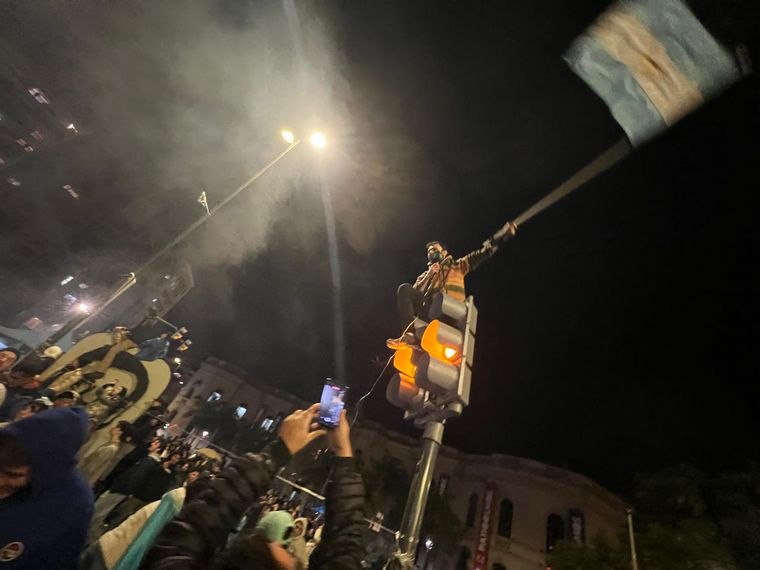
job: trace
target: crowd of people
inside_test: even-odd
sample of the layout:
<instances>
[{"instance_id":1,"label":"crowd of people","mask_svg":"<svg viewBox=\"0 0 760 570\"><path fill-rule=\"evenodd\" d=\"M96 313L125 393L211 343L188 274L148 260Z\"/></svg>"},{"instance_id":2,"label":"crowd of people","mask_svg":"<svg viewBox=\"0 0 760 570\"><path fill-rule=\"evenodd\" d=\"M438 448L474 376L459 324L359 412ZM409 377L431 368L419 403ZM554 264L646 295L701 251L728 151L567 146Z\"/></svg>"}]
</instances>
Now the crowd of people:
<instances>
[{"instance_id":1,"label":"crowd of people","mask_svg":"<svg viewBox=\"0 0 760 570\"><path fill-rule=\"evenodd\" d=\"M185 437L165 437L166 406L158 399L135 422L115 421L108 426L108 438L92 436L100 430L74 391L64 391L52 396L19 392L6 381L1 384L6 403L0 410L0 558L3 568L104 570L192 568L361 568L364 529L364 486L354 463L347 422L344 415L338 428L326 432L314 422L318 406L296 411L281 422L277 437L259 453L233 457L207 449L195 449ZM296 493L275 492L274 475L311 441L326 435L335 458L324 506L311 504ZM0 367L8 368L18 355L13 351L0 351Z\"/></svg>"}]
</instances>

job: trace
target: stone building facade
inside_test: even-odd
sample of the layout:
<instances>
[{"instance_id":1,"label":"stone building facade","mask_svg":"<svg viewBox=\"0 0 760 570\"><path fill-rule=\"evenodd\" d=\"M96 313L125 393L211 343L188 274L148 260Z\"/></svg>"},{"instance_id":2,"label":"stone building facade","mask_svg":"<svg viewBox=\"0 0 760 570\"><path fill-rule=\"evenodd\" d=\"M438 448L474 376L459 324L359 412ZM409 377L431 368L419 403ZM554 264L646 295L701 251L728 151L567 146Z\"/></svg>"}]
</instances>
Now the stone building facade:
<instances>
[{"instance_id":1,"label":"stone building facade","mask_svg":"<svg viewBox=\"0 0 760 570\"><path fill-rule=\"evenodd\" d=\"M500 454L471 455L447 446L442 446L436 468L432 492L445 493L455 513L466 525L465 535L455 555L441 560L433 550L426 564L428 568L452 569L525 570L546 570L545 556L559 539L567 539L585 542L601 534L613 538L624 528L626 503L585 476L529 459ZM171 404L172 409L192 409L192 404L218 397L238 408L245 406L245 417L265 428L275 430L280 420L294 409L307 407L309 403L266 384L247 379L243 371L220 360L207 358ZM400 460L411 473L420 455L419 440L386 429L377 423L365 420L357 424L352 431L353 446L365 463L387 454ZM183 428L190 421L179 413L173 423Z\"/></svg>"}]
</instances>

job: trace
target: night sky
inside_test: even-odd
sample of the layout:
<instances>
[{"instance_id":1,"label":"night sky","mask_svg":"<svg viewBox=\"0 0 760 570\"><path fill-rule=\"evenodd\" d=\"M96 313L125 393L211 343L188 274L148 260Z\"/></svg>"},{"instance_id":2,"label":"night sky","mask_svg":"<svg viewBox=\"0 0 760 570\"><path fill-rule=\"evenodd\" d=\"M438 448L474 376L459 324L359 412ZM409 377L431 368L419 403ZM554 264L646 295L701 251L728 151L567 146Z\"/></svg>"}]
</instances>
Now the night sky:
<instances>
[{"instance_id":1,"label":"night sky","mask_svg":"<svg viewBox=\"0 0 760 570\"><path fill-rule=\"evenodd\" d=\"M266 208L267 231L254 248L210 264L203 259L209 245L233 248L257 222L268 178L202 230L181 250L193 263L197 286L169 316L193 331L195 360L208 353L246 368L251 375L316 401L324 378L334 374L332 282L321 192L329 194L336 215L347 375L354 401L368 389L378 369L372 358L387 359L384 338L396 334L395 291L400 282L412 280L425 268L425 241L442 239L453 254L462 256L624 135L601 102L563 63L561 53L606 5L601 2L470 2L347 1L300 5L302 26L318 21L331 43L331 67L338 75L340 129L324 126L334 143L317 159L304 149L286 160L303 170L285 183L292 191ZM468 293L474 294L480 313L471 406L447 427L445 443L473 452L525 456L581 472L616 490L627 491L633 473L685 461L712 472L741 466L758 457L758 284L757 163L760 158L760 118L757 79L753 77L703 108L607 172L522 227L497 255L467 278ZM196 188L183 180L161 184L156 210L180 199L187 203L140 245L147 250L197 215ZM193 124L172 122L172 97L158 72L143 80L136 72L120 88L166 96L157 104L162 133L181 128L182 141L193 139ZM276 141L267 138L249 163L231 159L224 180L203 180L212 197L226 193L275 153ZM370 418L412 434L417 431L399 421L402 413L385 402L384 380L363 409ZM217 26L240 33L256 22L246 2L227 2L219 9ZM231 137L220 137L220 149L233 140L240 116L218 106L210 83L204 104L214 104L216 125ZM208 148L192 148L205 161L217 160L209 138ZM221 49L208 55L208 67L228 56ZM349 157L350 168L330 166L334 156ZM320 120L314 109L301 115L317 126ZM104 113L91 112L95 131ZM263 138L263 122L253 136ZM109 44L107 33L94 39Z\"/></svg>"}]
</instances>

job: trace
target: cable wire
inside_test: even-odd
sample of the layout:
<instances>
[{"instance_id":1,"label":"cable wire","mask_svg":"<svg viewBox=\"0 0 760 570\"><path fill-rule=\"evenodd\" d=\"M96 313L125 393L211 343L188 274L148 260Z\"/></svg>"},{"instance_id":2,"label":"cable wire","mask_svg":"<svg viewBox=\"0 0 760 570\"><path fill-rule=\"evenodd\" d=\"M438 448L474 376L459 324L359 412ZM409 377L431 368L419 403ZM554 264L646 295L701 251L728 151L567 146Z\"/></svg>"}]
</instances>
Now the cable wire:
<instances>
[{"instance_id":1,"label":"cable wire","mask_svg":"<svg viewBox=\"0 0 760 570\"><path fill-rule=\"evenodd\" d=\"M388 359L367 393L366 393L357 401L354 416L350 423L350 426L352 429L358 418L362 402L372 394L391 362L395 355L395 351ZM399 337L403 337L412 327L416 319L415 318L407 325Z\"/></svg>"}]
</instances>

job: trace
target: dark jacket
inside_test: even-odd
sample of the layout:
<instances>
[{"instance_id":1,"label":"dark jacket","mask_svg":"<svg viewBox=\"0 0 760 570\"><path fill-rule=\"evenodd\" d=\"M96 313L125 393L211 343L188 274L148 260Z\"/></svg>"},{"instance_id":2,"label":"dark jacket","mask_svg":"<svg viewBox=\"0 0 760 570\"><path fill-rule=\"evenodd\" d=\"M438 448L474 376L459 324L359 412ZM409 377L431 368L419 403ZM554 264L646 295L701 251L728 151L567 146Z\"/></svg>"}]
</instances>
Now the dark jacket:
<instances>
[{"instance_id":1,"label":"dark jacket","mask_svg":"<svg viewBox=\"0 0 760 570\"><path fill-rule=\"evenodd\" d=\"M86 412L80 408L62 408L42 412L11 424L0 431L15 438L25 450L30 460L31 480L27 487L0 501L0 548L6 557L8 546L15 543L15 552L20 552L15 559L0 563L3 570L37 569L76 570L79 553L83 548L93 508L93 499L91 491L76 469L76 454L87 436L88 421Z\"/></svg>"},{"instance_id":2,"label":"dark jacket","mask_svg":"<svg viewBox=\"0 0 760 570\"><path fill-rule=\"evenodd\" d=\"M199 493L165 529L148 555L142 567L152 570L201 569L207 570L216 550L224 545L227 538L244 513L271 485L275 468L288 462L290 455L282 442L278 440L262 454L237 460L209 484L209 488ZM326 523L320 546L312 557L309 568L319 570L351 570L360 568L364 551L363 532L366 526L363 517L365 490L353 458L336 458L331 480L328 485L326 501ZM245 564L246 541L246 537L232 541L237 552L232 556L241 562L230 567L249 568L251 564Z\"/></svg>"},{"instance_id":3,"label":"dark jacket","mask_svg":"<svg viewBox=\"0 0 760 570\"><path fill-rule=\"evenodd\" d=\"M223 547L228 536L240 520L247 509L258 500L259 496L270 488L275 471L290 459L290 453L279 439L259 455L247 454L245 458L235 460L191 500L186 502L181 512L166 526L145 558L142 567L154 570L180 569L184 570L197 569L207 570L216 550Z\"/></svg>"},{"instance_id":4,"label":"dark jacket","mask_svg":"<svg viewBox=\"0 0 760 570\"><path fill-rule=\"evenodd\" d=\"M354 458L336 458L328 486L326 500L325 526L323 530L321 543L309 561L309 570L359 570L365 551L363 536L367 526L364 520L365 492L363 481L356 469ZM254 533L240 536L231 542L230 546L215 560L214 570L235 570L243 568L254 568L265 570L277 567L271 558L266 541L261 535Z\"/></svg>"},{"instance_id":5,"label":"dark jacket","mask_svg":"<svg viewBox=\"0 0 760 570\"><path fill-rule=\"evenodd\" d=\"M311 557L309 564L309 569L338 570L349 570L361 568L361 561L365 552L363 536L367 525L364 520L365 500L365 487L361 476L357 470L354 458L335 458L332 476L327 488L325 506L325 524L320 545Z\"/></svg>"},{"instance_id":6,"label":"dark jacket","mask_svg":"<svg viewBox=\"0 0 760 570\"><path fill-rule=\"evenodd\" d=\"M110 489L110 492L133 496L145 502L152 502L160 499L163 494L170 488L174 476L169 472L165 471L161 463L161 459L150 455L141 460L131 468L115 479Z\"/></svg>"}]
</instances>

